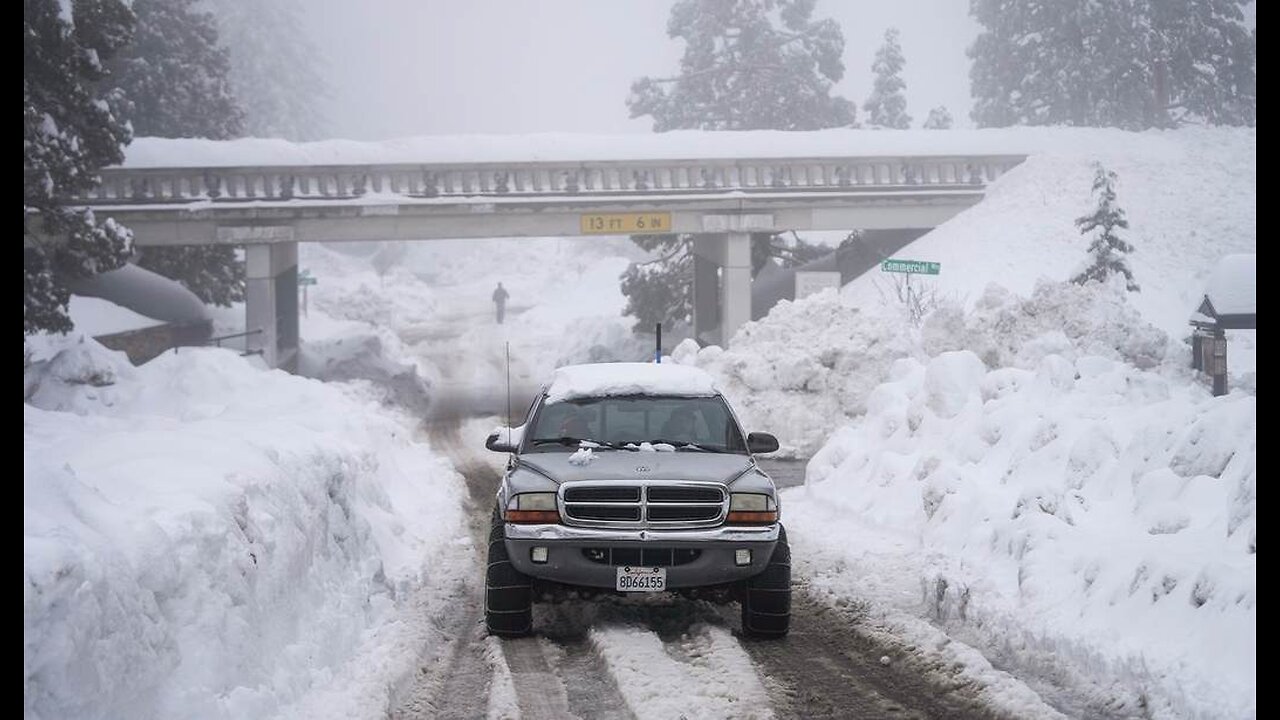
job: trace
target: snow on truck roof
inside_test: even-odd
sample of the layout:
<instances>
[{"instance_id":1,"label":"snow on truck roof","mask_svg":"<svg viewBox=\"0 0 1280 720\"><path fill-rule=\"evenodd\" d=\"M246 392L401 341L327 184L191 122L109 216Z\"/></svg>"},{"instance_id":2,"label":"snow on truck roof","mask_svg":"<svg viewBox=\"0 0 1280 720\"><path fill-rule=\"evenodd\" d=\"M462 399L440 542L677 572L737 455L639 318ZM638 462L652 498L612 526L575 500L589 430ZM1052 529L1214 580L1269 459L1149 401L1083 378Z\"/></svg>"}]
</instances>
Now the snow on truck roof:
<instances>
[{"instance_id":1,"label":"snow on truck roof","mask_svg":"<svg viewBox=\"0 0 1280 720\"><path fill-rule=\"evenodd\" d=\"M561 367L556 370L546 393L549 402L555 402L590 397L629 395L709 396L717 393L713 378L706 372L694 367L670 363L661 364L645 363L601 363Z\"/></svg>"}]
</instances>

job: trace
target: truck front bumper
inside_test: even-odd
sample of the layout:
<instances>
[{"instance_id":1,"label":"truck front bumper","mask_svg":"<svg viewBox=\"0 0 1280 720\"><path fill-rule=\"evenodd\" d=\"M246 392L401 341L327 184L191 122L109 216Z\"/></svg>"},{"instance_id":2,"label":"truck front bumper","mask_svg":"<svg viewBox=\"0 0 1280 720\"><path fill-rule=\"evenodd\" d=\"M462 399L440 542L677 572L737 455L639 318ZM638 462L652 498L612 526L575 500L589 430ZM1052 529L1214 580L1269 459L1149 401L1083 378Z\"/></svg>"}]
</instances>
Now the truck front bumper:
<instances>
[{"instance_id":1,"label":"truck front bumper","mask_svg":"<svg viewBox=\"0 0 1280 720\"><path fill-rule=\"evenodd\" d=\"M765 570L779 536L779 525L759 526L723 526L715 528L680 530L622 530L576 527L558 524L520 525L507 523L505 527L506 545L509 557L516 569L529 576L568 585L612 589L616 586L617 567L624 565L654 565L667 567L667 588L674 589L719 585L749 578ZM534 548L546 548L546 562L533 562ZM750 550L749 563L738 564L738 550Z\"/></svg>"}]
</instances>

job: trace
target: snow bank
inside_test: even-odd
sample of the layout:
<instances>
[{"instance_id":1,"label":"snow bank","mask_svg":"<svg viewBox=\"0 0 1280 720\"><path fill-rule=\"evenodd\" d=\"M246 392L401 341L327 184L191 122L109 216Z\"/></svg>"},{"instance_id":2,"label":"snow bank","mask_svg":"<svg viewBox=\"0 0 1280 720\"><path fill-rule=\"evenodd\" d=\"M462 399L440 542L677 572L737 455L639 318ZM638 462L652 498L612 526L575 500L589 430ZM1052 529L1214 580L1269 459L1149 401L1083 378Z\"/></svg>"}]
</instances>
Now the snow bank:
<instances>
[{"instance_id":1,"label":"snow bank","mask_svg":"<svg viewBox=\"0 0 1280 720\"><path fill-rule=\"evenodd\" d=\"M988 370L972 351L949 351L927 360L901 359L868 400L866 416L838 431L810 462L806 488L786 498L797 546L816 545L851 576L899 576L879 589L879 599L915 607L940 622L964 626L981 635L990 647L1022 646L1007 662L1024 662L1039 651L1086 670L1099 682L1117 678L1149 695L1156 716L1254 716L1256 706L1256 398L1240 392L1216 399L1178 373L1143 370L1102 356L1045 354L1032 367ZM827 523L813 521L818 507L842 518L845 529L834 542ZM891 536L890 549L876 555L865 548L884 547Z\"/></svg>"},{"instance_id":2,"label":"snow bank","mask_svg":"<svg viewBox=\"0 0 1280 720\"><path fill-rule=\"evenodd\" d=\"M1058 354L1073 360L1084 355L1098 355L1148 368L1184 355L1165 333L1143 321L1121 290L1042 281L1029 298L1019 298L998 285L990 285L969 311L948 303L929 315L918 330L900 307L860 309L830 290L795 301L782 301L766 318L743 325L728 350L715 346L699 349L689 340L674 349L671 359L710 371L748 429L772 432L778 436L785 454L812 455L835 428L866 412L871 394L889 375L895 362L907 356L921 361L948 350L972 350L987 368L1011 366L1033 369L1046 354Z\"/></svg>"},{"instance_id":3,"label":"snow bank","mask_svg":"<svg viewBox=\"0 0 1280 720\"><path fill-rule=\"evenodd\" d=\"M639 394L683 396L709 396L716 392L715 383L709 374L696 368L675 364L629 363L606 363L563 367L556 370L547 391L548 402L560 402L579 398Z\"/></svg>"},{"instance_id":4,"label":"snow bank","mask_svg":"<svg viewBox=\"0 0 1280 720\"><path fill-rule=\"evenodd\" d=\"M432 398L431 388L438 374L436 369L410 356L397 335L385 328L369 323L334 319L317 312L304 323L307 338L300 354L298 371L302 376L328 381L339 381L365 388L370 396L389 406L397 406L421 416L425 415Z\"/></svg>"},{"instance_id":5,"label":"snow bank","mask_svg":"<svg viewBox=\"0 0 1280 720\"><path fill-rule=\"evenodd\" d=\"M31 718L269 718L310 693L360 674L345 666L364 646L372 629L393 620L404 601L441 575L439 548L463 533L461 483L450 467L389 414L322 383L256 368L232 351L200 348L164 355L137 369L90 340L46 338L27 376L24 412L24 716ZM422 648L388 645L380 656L365 659L385 667L382 680L408 670ZM362 690L386 695L385 684ZM332 717L351 710L333 703Z\"/></svg>"},{"instance_id":6,"label":"snow bank","mask_svg":"<svg viewBox=\"0 0 1280 720\"><path fill-rule=\"evenodd\" d=\"M686 341L671 352L673 361L696 366L711 373L747 431L765 431L777 435L786 453L810 455L835 427L860 413L868 396L896 359L914 352L917 344L909 324L892 317L870 314L843 303L832 289L793 302L781 301L766 318L743 325L728 351L716 346L698 349L693 341Z\"/></svg>"}]
</instances>

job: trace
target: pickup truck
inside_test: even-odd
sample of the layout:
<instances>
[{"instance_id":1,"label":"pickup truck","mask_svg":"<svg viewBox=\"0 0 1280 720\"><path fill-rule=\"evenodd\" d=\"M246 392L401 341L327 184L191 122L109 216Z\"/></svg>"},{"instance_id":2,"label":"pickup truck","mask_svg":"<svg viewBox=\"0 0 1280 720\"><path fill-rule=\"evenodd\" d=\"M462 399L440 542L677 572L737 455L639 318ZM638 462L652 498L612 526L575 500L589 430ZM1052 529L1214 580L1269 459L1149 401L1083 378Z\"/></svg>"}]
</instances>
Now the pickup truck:
<instances>
[{"instance_id":1,"label":"pickup truck","mask_svg":"<svg viewBox=\"0 0 1280 720\"><path fill-rule=\"evenodd\" d=\"M782 637L788 632L790 615L790 554L774 481L755 463L754 454L777 451L778 439L764 432L744 433L728 403L705 371L676 364L606 363L559 368L534 400L522 426L497 428L486 440L487 449L510 454L497 494L489 539L485 591L485 623L490 634L515 637L532 632L532 603L572 592L575 596L671 592L741 604L742 633L758 637Z\"/></svg>"}]
</instances>

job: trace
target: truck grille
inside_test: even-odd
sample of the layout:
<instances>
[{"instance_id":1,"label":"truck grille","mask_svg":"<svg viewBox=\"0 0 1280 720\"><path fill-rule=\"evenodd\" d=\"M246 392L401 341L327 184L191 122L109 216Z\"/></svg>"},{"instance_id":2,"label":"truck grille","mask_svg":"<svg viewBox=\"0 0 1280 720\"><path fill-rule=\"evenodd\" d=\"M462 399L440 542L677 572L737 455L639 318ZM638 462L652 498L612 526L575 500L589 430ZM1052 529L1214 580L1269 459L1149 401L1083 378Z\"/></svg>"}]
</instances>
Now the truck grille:
<instances>
[{"instance_id":1,"label":"truck grille","mask_svg":"<svg viewBox=\"0 0 1280 720\"><path fill-rule=\"evenodd\" d=\"M610 483L570 484L562 487L561 496L564 517L570 524L636 527L713 526L722 521L727 506L727 493L721 485L707 483L639 484Z\"/></svg>"}]
</instances>

